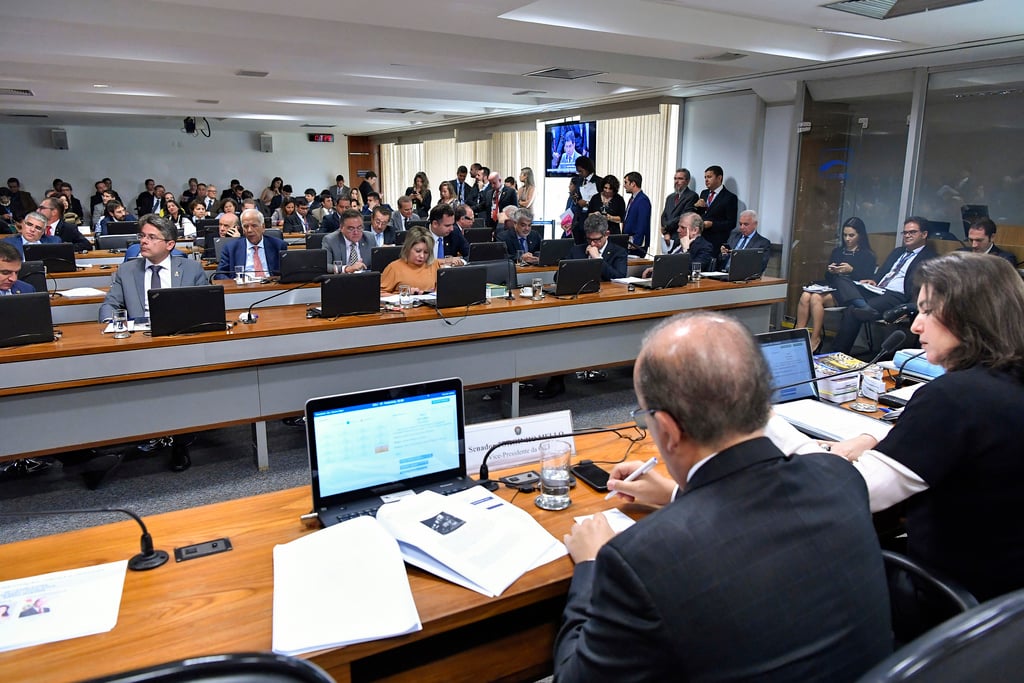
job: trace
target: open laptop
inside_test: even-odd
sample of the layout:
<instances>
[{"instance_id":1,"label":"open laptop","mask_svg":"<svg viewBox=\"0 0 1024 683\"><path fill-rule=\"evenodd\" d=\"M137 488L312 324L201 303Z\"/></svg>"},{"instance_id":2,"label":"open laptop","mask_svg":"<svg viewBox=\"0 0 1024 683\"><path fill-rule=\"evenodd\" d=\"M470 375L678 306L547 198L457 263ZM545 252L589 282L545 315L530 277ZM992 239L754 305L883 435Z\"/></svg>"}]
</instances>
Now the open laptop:
<instances>
[{"instance_id":1,"label":"open laptop","mask_svg":"<svg viewBox=\"0 0 1024 683\"><path fill-rule=\"evenodd\" d=\"M380 285L381 273L372 270L354 273L331 275L321 283L321 302L320 317L331 318L347 315L356 315L380 312Z\"/></svg>"},{"instance_id":2,"label":"open laptop","mask_svg":"<svg viewBox=\"0 0 1024 683\"><path fill-rule=\"evenodd\" d=\"M464 234L467 240L471 244L484 243L493 242L494 233L493 229L486 227L479 228L475 227L465 230Z\"/></svg>"},{"instance_id":3,"label":"open laptop","mask_svg":"<svg viewBox=\"0 0 1024 683\"><path fill-rule=\"evenodd\" d=\"M599 292L604 259L587 259L563 259L558 264L555 284L544 285L544 291L556 297L574 297L580 294Z\"/></svg>"},{"instance_id":4,"label":"open laptop","mask_svg":"<svg viewBox=\"0 0 1024 683\"><path fill-rule=\"evenodd\" d=\"M809 381L815 377L813 360L808 330L802 329L788 329L756 335L770 372L772 386L783 386L806 380L805 384L774 392L771 399L774 411L799 430L815 438L835 441L839 441L865 433L879 435L888 429L889 425L874 419L820 400L817 383Z\"/></svg>"},{"instance_id":5,"label":"open laptop","mask_svg":"<svg viewBox=\"0 0 1024 683\"><path fill-rule=\"evenodd\" d=\"M138 243L138 237L134 234L130 235L100 235L96 237L96 248L100 250L109 250L117 252L125 251L130 245Z\"/></svg>"},{"instance_id":6,"label":"open laptop","mask_svg":"<svg viewBox=\"0 0 1024 683\"><path fill-rule=\"evenodd\" d=\"M374 515L380 506L410 493L431 490L447 495L466 489L475 484L466 471L463 389L461 379L450 378L419 383L311 399L305 404L305 413L313 508L323 524L328 526L362 515Z\"/></svg>"},{"instance_id":7,"label":"open laptop","mask_svg":"<svg viewBox=\"0 0 1024 683\"><path fill-rule=\"evenodd\" d=\"M556 266L561 261L567 258L571 250L575 243L574 239L553 239L542 241L539 256L538 266Z\"/></svg>"},{"instance_id":8,"label":"open laptop","mask_svg":"<svg viewBox=\"0 0 1024 683\"><path fill-rule=\"evenodd\" d=\"M492 285L499 285L514 288L517 286L517 271L513 260L509 258L503 258L490 261L474 262L472 266L486 269L486 283Z\"/></svg>"},{"instance_id":9,"label":"open laptop","mask_svg":"<svg viewBox=\"0 0 1024 683\"><path fill-rule=\"evenodd\" d=\"M0 347L7 347L54 341L53 327L49 297L45 290L41 292L0 296L0 320L4 321L0 329Z\"/></svg>"},{"instance_id":10,"label":"open laptop","mask_svg":"<svg viewBox=\"0 0 1024 683\"><path fill-rule=\"evenodd\" d=\"M48 292L45 268L44 264L40 261L23 261L18 273L18 280L22 281L32 286L36 292Z\"/></svg>"},{"instance_id":11,"label":"open laptop","mask_svg":"<svg viewBox=\"0 0 1024 683\"><path fill-rule=\"evenodd\" d=\"M280 262L280 275L279 282L283 284L306 282L312 282L317 276L327 274L327 251L322 249L303 249L305 250L286 251L281 253Z\"/></svg>"},{"instance_id":12,"label":"open laptop","mask_svg":"<svg viewBox=\"0 0 1024 683\"><path fill-rule=\"evenodd\" d=\"M439 308L463 307L486 302L486 287L488 271L486 267L472 266L439 269L437 273L437 283L434 298L420 300L425 304Z\"/></svg>"},{"instance_id":13,"label":"open laptop","mask_svg":"<svg viewBox=\"0 0 1024 683\"><path fill-rule=\"evenodd\" d=\"M469 262L475 262L492 261L507 258L508 256L507 248L504 242L477 243L472 245L468 259Z\"/></svg>"},{"instance_id":14,"label":"open laptop","mask_svg":"<svg viewBox=\"0 0 1024 683\"><path fill-rule=\"evenodd\" d=\"M689 253L655 255L654 259L652 277L634 282L636 286L654 290L676 287L682 287L688 284L691 271L691 258Z\"/></svg>"},{"instance_id":15,"label":"open laptop","mask_svg":"<svg viewBox=\"0 0 1024 683\"><path fill-rule=\"evenodd\" d=\"M225 303L224 287L217 285L152 289L148 291L150 331L152 337L226 330Z\"/></svg>"},{"instance_id":16,"label":"open laptop","mask_svg":"<svg viewBox=\"0 0 1024 683\"><path fill-rule=\"evenodd\" d=\"M75 258L75 244L61 242L63 243L39 244L24 244L24 261L42 261L48 273L55 273L76 272L77 268Z\"/></svg>"},{"instance_id":17,"label":"open laptop","mask_svg":"<svg viewBox=\"0 0 1024 683\"><path fill-rule=\"evenodd\" d=\"M731 251L728 272L724 274L705 274L705 276L714 279L732 282L744 282L760 278L762 271L763 249L742 249Z\"/></svg>"},{"instance_id":18,"label":"open laptop","mask_svg":"<svg viewBox=\"0 0 1024 683\"><path fill-rule=\"evenodd\" d=\"M402 250L402 246L383 246L381 247L373 247L371 250L371 256L370 269L379 273L383 272L387 265L399 258Z\"/></svg>"},{"instance_id":19,"label":"open laptop","mask_svg":"<svg viewBox=\"0 0 1024 683\"><path fill-rule=\"evenodd\" d=\"M139 232L139 221L108 221L105 228L105 235L137 235Z\"/></svg>"}]
</instances>

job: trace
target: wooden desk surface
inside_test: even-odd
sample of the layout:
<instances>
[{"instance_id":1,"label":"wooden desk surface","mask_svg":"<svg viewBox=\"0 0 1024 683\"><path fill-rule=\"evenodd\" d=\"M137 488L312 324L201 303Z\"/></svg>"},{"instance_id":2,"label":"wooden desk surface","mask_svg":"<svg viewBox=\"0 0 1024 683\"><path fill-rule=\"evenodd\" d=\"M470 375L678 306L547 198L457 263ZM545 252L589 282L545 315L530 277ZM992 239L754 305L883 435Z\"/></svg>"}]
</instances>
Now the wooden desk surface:
<instances>
[{"instance_id":1,"label":"wooden desk surface","mask_svg":"<svg viewBox=\"0 0 1024 683\"><path fill-rule=\"evenodd\" d=\"M273 547L310 533L298 520L311 506L308 489L304 487L150 517L145 520L157 547L172 554L168 564L147 572L127 572L118 624L111 632L0 654L0 668L6 680L73 681L192 656L270 649L272 633ZM493 679L502 674L537 678L550 668L554 634L572 571L571 560L562 558L526 574L497 598L488 598L411 567L407 571L424 630L414 634L315 653L309 657L341 681L380 678L380 668L419 666L417 672L395 672L395 678L444 681ZM139 551L139 528L128 521L0 546L0 581L125 559ZM576 516L617 507L581 483L572 493L573 505L561 512L545 512L532 505L534 494L518 494L514 502L527 510L558 539L568 532ZM577 437L577 458L620 460L629 442L610 433ZM235 548L229 552L178 564L173 562L173 548L226 536ZM649 438L630 450L630 459L648 458L657 452ZM486 643L472 644L472 633L494 628ZM622 507L635 517L644 513L638 506ZM503 487L499 495L510 500L513 494ZM417 657L418 649L430 651Z\"/></svg>"}]
</instances>

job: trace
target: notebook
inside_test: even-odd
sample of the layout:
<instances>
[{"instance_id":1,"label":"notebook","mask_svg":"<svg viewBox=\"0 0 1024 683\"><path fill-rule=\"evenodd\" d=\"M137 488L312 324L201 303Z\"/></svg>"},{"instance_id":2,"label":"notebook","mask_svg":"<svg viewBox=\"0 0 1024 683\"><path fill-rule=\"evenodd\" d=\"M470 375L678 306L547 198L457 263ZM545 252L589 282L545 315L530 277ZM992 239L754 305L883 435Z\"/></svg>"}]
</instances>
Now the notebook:
<instances>
[{"instance_id":1,"label":"notebook","mask_svg":"<svg viewBox=\"0 0 1024 683\"><path fill-rule=\"evenodd\" d=\"M466 489L475 484L466 471L463 389L461 379L450 378L311 399L305 404L305 413L313 508L324 525L328 526L362 515L374 515L380 506L410 493L430 490L447 495Z\"/></svg>"},{"instance_id":2,"label":"notebook","mask_svg":"<svg viewBox=\"0 0 1024 683\"><path fill-rule=\"evenodd\" d=\"M656 255L654 259L652 277L633 282L636 286L654 290L675 287L682 287L688 284L691 271L691 256L687 253Z\"/></svg>"},{"instance_id":3,"label":"notebook","mask_svg":"<svg viewBox=\"0 0 1024 683\"><path fill-rule=\"evenodd\" d=\"M762 270L763 249L742 249L732 251L730 255L729 268L728 272L723 274L706 273L704 277L732 282L743 282L760 278Z\"/></svg>"},{"instance_id":4,"label":"notebook","mask_svg":"<svg viewBox=\"0 0 1024 683\"><path fill-rule=\"evenodd\" d=\"M604 259L591 259L563 259L558 265L556 282L552 285L544 285L544 291L557 297L574 297L580 294L599 292Z\"/></svg>"},{"instance_id":5,"label":"notebook","mask_svg":"<svg viewBox=\"0 0 1024 683\"><path fill-rule=\"evenodd\" d=\"M556 266L561 260L566 259L575 243L573 239L553 239L542 241L539 256L538 266Z\"/></svg>"},{"instance_id":6,"label":"notebook","mask_svg":"<svg viewBox=\"0 0 1024 683\"><path fill-rule=\"evenodd\" d=\"M24 261L43 261L47 272L54 273L76 272L77 268L75 258L75 245L64 242L60 243L40 244L24 244Z\"/></svg>"},{"instance_id":7,"label":"notebook","mask_svg":"<svg viewBox=\"0 0 1024 683\"><path fill-rule=\"evenodd\" d=\"M820 400L816 383L809 381L815 377L813 359L808 331L802 328L783 330L755 335L767 362L772 386L783 386L807 379L806 384L774 392L771 399L774 411L798 429L814 438L835 441L841 441L865 433L871 434L879 438L891 427L880 421Z\"/></svg>"},{"instance_id":8,"label":"notebook","mask_svg":"<svg viewBox=\"0 0 1024 683\"><path fill-rule=\"evenodd\" d=\"M327 251L322 249L304 249L306 250L285 251L281 253L279 282L283 284L306 282L312 282L317 276L327 274Z\"/></svg>"},{"instance_id":9,"label":"notebook","mask_svg":"<svg viewBox=\"0 0 1024 683\"><path fill-rule=\"evenodd\" d=\"M4 321L0 329L0 347L7 347L54 341L53 326L48 292L43 291L34 293L7 295L0 296L0 320Z\"/></svg>"},{"instance_id":10,"label":"notebook","mask_svg":"<svg viewBox=\"0 0 1024 683\"><path fill-rule=\"evenodd\" d=\"M226 329L224 287L217 285L152 289L148 291L150 331L152 337L213 331Z\"/></svg>"},{"instance_id":11,"label":"notebook","mask_svg":"<svg viewBox=\"0 0 1024 683\"><path fill-rule=\"evenodd\" d=\"M380 285L381 273L374 271L362 271L364 272L333 275L325 279L321 285L321 304L320 313L321 317L332 318L347 315L356 315L380 312Z\"/></svg>"}]
</instances>

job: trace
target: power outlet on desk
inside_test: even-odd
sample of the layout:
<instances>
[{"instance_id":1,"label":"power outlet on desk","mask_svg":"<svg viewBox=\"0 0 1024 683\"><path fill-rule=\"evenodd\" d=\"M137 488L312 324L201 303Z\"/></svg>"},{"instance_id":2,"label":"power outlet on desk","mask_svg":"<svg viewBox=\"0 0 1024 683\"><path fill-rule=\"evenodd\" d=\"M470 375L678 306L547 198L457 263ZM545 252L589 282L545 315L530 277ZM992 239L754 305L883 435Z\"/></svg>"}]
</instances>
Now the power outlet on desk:
<instances>
[{"instance_id":1,"label":"power outlet on desk","mask_svg":"<svg viewBox=\"0 0 1024 683\"><path fill-rule=\"evenodd\" d=\"M180 548L175 548L175 556L176 562L180 562L220 553L232 550L232 546L229 538L221 538L215 540L187 546Z\"/></svg>"}]
</instances>

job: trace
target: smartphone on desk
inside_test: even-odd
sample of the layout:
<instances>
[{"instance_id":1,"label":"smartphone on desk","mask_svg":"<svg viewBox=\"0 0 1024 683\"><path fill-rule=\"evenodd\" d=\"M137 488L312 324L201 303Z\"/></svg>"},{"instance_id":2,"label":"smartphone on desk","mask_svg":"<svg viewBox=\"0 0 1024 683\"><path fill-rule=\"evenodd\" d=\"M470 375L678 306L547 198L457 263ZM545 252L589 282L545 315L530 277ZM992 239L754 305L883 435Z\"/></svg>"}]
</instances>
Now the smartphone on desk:
<instances>
[{"instance_id":1,"label":"smartphone on desk","mask_svg":"<svg viewBox=\"0 0 1024 683\"><path fill-rule=\"evenodd\" d=\"M588 461L584 461L571 468L571 472L578 479L582 481L592 488L599 492L608 492L607 484L609 479L609 473L592 462Z\"/></svg>"}]
</instances>

